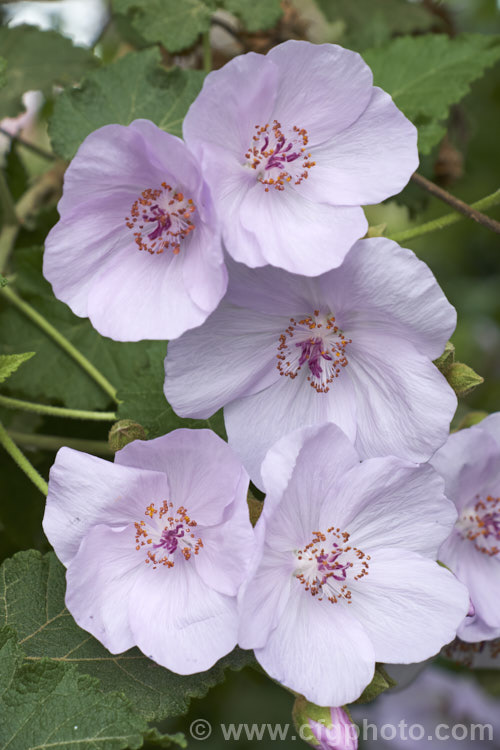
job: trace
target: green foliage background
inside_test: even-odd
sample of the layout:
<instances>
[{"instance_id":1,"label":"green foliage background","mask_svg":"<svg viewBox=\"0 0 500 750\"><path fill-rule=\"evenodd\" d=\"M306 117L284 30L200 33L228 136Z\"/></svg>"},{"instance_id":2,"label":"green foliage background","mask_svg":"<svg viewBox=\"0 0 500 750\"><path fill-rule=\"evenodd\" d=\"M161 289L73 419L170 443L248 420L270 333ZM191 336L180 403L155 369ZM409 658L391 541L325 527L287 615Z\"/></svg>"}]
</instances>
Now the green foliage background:
<instances>
[{"instance_id":1,"label":"green foliage background","mask_svg":"<svg viewBox=\"0 0 500 750\"><path fill-rule=\"evenodd\" d=\"M230 10L239 20L239 42L227 37L235 51L263 51L291 36L336 42L360 51L374 70L375 82L390 92L398 105L419 128L422 173L432 179L440 178L452 192L470 203L499 188L500 141L496 124L500 121L500 21L494 0L447 0L411 5L405 0L296 0L283 11L277 0L113 0L113 18L93 52L75 47L55 31L0 26L0 119L21 113L20 97L27 89L40 89L47 95L42 117L49 130L40 139L59 159L70 160L87 134L108 122L127 124L137 117L149 118L162 128L180 136L183 117L203 82L201 34L207 34L215 10ZM0 559L6 559L0 575L0 745L15 750L57 742L59 748L98 749L182 746L191 721L202 717L212 722L289 722L293 697L248 665L252 655L237 650L202 677L181 678L157 667L135 651L112 659L98 643L78 628L63 606L64 574L41 531L44 498L4 452L0 449ZM117 416L141 422L150 438L180 426L207 426L225 436L221 413L206 422L178 419L162 394L164 342L121 344L100 337L85 319L76 318L64 304L56 300L41 274L42 245L47 232L57 220L54 196L32 210L28 207L11 262L0 268L12 288L87 357L118 390ZM500 247L498 236L465 219L447 229L406 243L431 267L458 313L458 326L453 338L458 357L485 377L485 383L460 402L456 423L472 410L500 411ZM51 338L0 292L0 393L9 397L75 409L112 410L117 405ZM0 407L0 419L45 479L56 452L43 446L44 436L58 436L59 442L110 457L107 422L76 421ZM372 225L383 224L388 235L448 213L447 207L410 184L400 196L366 211ZM6 158L5 175L14 200L22 199L51 164L15 143ZM220 748L221 736L216 732L202 744L206 750ZM229 54L215 50L214 65L222 65ZM257 745L263 750L276 746L266 738ZM2 226L9 227L4 204ZM65 88L54 97L54 84ZM500 220L499 207L489 213ZM239 748L254 746L242 739ZM489 688L498 692L498 678Z\"/></svg>"}]
</instances>

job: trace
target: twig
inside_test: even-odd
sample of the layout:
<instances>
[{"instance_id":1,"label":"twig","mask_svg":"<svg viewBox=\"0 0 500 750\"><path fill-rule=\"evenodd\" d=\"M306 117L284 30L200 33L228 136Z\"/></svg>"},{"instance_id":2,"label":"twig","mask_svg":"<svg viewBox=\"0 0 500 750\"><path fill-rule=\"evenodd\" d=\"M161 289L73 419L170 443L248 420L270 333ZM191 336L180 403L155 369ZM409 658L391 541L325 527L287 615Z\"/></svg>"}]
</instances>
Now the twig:
<instances>
[{"instance_id":1,"label":"twig","mask_svg":"<svg viewBox=\"0 0 500 750\"><path fill-rule=\"evenodd\" d=\"M48 485L39 473L19 449L13 440L11 435L8 434L0 422L0 443L11 457L21 469L42 493L47 497L48 489Z\"/></svg>"},{"instance_id":2,"label":"twig","mask_svg":"<svg viewBox=\"0 0 500 750\"><path fill-rule=\"evenodd\" d=\"M10 196L9 221L4 218L4 226L0 234L0 272L6 270L9 257L14 247L19 230L35 216L42 206L47 205L52 201L57 199L60 195L63 177L66 166L63 162L57 162L54 166L42 175L31 188L25 192L13 209L12 197L5 181L4 175L0 171L0 187L2 206L8 205ZM12 209L15 214L12 216Z\"/></svg>"},{"instance_id":3,"label":"twig","mask_svg":"<svg viewBox=\"0 0 500 750\"><path fill-rule=\"evenodd\" d=\"M500 233L500 222L495 220L475 209L463 201L457 198L445 190L418 173L414 173L411 179L417 185L431 194L449 205L460 213L496 233Z\"/></svg>"},{"instance_id":4,"label":"twig","mask_svg":"<svg viewBox=\"0 0 500 750\"><path fill-rule=\"evenodd\" d=\"M7 299L51 338L71 357L77 362L80 366L102 389L116 404L118 404L117 393L115 388L107 379L76 347L47 320L30 305L20 297L8 286L0 288L0 294L4 295Z\"/></svg>"},{"instance_id":5,"label":"twig","mask_svg":"<svg viewBox=\"0 0 500 750\"><path fill-rule=\"evenodd\" d=\"M13 409L18 409L44 415L66 418L109 422L116 421L116 414L113 412L104 412L80 410L35 403L0 395L0 406Z\"/></svg>"},{"instance_id":6,"label":"twig","mask_svg":"<svg viewBox=\"0 0 500 750\"><path fill-rule=\"evenodd\" d=\"M237 30L236 30L228 23L222 19L214 17L211 18L211 25L218 26L224 30L236 40L242 47L245 52L249 50L247 43L242 39Z\"/></svg>"},{"instance_id":7,"label":"twig","mask_svg":"<svg viewBox=\"0 0 500 750\"><path fill-rule=\"evenodd\" d=\"M38 448L42 450L56 451L65 446L82 451L102 455L110 456L115 455L106 441L100 441L77 438L62 437L38 434L32 434L13 431L9 431L8 436L17 442L29 447Z\"/></svg>"},{"instance_id":8,"label":"twig","mask_svg":"<svg viewBox=\"0 0 500 750\"><path fill-rule=\"evenodd\" d=\"M0 133L5 136L9 138L9 139L30 150L34 153L47 160L53 161L57 160L56 155L43 149L36 145L27 141L18 135L16 134L12 134L5 129L0 126Z\"/></svg>"},{"instance_id":9,"label":"twig","mask_svg":"<svg viewBox=\"0 0 500 750\"><path fill-rule=\"evenodd\" d=\"M203 67L206 74L210 73L212 69L212 52L210 38L210 32L208 31L202 35L203 57Z\"/></svg>"},{"instance_id":10,"label":"twig","mask_svg":"<svg viewBox=\"0 0 500 750\"><path fill-rule=\"evenodd\" d=\"M399 243L439 230L443 229L458 222L463 221L466 217L462 214L453 212L425 223L394 234L389 236L389 238ZM471 204L471 208L481 211L500 204L500 189L476 202Z\"/></svg>"}]
</instances>

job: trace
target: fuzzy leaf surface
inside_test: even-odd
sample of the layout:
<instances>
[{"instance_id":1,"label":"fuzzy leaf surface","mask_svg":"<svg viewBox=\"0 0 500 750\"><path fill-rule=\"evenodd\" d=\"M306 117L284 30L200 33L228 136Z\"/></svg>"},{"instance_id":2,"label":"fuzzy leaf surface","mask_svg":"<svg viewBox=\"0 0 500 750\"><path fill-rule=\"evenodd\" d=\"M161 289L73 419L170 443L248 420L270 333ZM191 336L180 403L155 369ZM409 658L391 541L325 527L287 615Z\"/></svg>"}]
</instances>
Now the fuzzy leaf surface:
<instances>
[{"instance_id":1,"label":"fuzzy leaf surface","mask_svg":"<svg viewBox=\"0 0 500 750\"><path fill-rule=\"evenodd\" d=\"M119 750L140 748L143 743L143 736L147 731L147 725L143 717L134 712L130 702L118 693L104 694L100 691L98 680L79 673L75 666L44 659L37 661L26 660L21 647L17 642L16 632L7 626L0 629L0 712L2 719L0 726L0 748L12 750L41 750L50 748L86 750Z\"/></svg>"},{"instance_id":2,"label":"fuzzy leaf surface","mask_svg":"<svg viewBox=\"0 0 500 750\"><path fill-rule=\"evenodd\" d=\"M453 39L445 35L430 34L421 36L408 36L397 38L382 47L366 51L362 56L373 70L375 84L391 94L396 104L419 129L419 150L427 155L445 133L443 122L447 118L451 105L456 104L469 92L471 83L482 75L486 69L500 59L500 35L470 34L460 35Z\"/></svg>"},{"instance_id":3,"label":"fuzzy leaf surface","mask_svg":"<svg viewBox=\"0 0 500 750\"><path fill-rule=\"evenodd\" d=\"M227 439L226 435L222 409L207 420L195 419L183 419L176 414L166 399L163 390L164 376L164 360L166 353L166 347L164 343L149 344L147 353L148 363L136 377L124 382L118 393L118 397L121 402L116 413L119 419L129 419L142 425L146 430L149 439L157 437L178 428L189 428L196 429L207 428L211 429L223 439Z\"/></svg>"},{"instance_id":4,"label":"fuzzy leaf surface","mask_svg":"<svg viewBox=\"0 0 500 750\"><path fill-rule=\"evenodd\" d=\"M125 14L141 37L148 42L161 42L166 49L172 52L178 52L194 44L200 35L209 30L211 16L216 8L215 0L159 0L114 0L113 7L115 12Z\"/></svg>"},{"instance_id":5,"label":"fuzzy leaf surface","mask_svg":"<svg viewBox=\"0 0 500 750\"><path fill-rule=\"evenodd\" d=\"M99 678L103 691L121 691L133 704L135 709L147 719L160 719L181 714L187 710L191 698L203 696L213 686L223 680L225 668L240 669L253 660L253 653L236 649L221 660L207 672L188 676L177 675L161 667L145 657L138 649L132 649L122 654L112 655L92 636L78 627L64 605L65 583L65 569L52 552L44 556L33 550L18 553L4 562L0 569L0 626L10 626L16 630L26 657L35 664L46 658L57 660L56 664L77 666L80 672Z\"/></svg>"},{"instance_id":6,"label":"fuzzy leaf surface","mask_svg":"<svg viewBox=\"0 0 500 750\"><path fill-rule=\"evenodd\" d=\"M225 9L239 18L247 31L254 32L261 30L265 30L275 25L281 17L283 12L280 0L254 0L250 3L246 0L222 0L222 5Z\"/></svg>"},{"instance_id":7,"label":"fuzzy leaf surface","mask_svg":"<svg viewBox=\"0 0 500 750\"><path fill-rule=\"evenodd\" d=\"M203 82L204 74L200 71L175 69L169 72L160 66L161 55L157 47L139 52L131 53L111 64L88 75L79 87L66 90L57 98L49 125L49 133L54 151L66 159L71 159L86 136L96 129L108 124L128 125L135 119L149 119L162 129L179 136L182 132L182 122L190 105L197 95Z\"/></svg>"},{"instance_id":8,"label":"fuzzy leaf surface","mask_svg":"<svg viewBox=\"0 0 500 750\"><path fill-rule=\"evenodd\" d=\"M45 93L51 94L53 84L64 85L71 84L79 80L86 70L98 64L98 59L87 49L73 45L71 41L54 31L44 31L28 25L22 25L12 28L0 27L0 46L2 57L7 61L4 73L5 85L0 92L0 118L17 116L24 109L20 98L27 90L41 90Z\"/></svg>"},{"instance_id":9,"label":"fuzzy leaf surface","mask_svg":"<svg viewBox=\"0 0 500 750\"><path fill-rule=\"evenodd\" d=\"M3 382L25 362L34 356L35 352L24 353L9 355L0 355L0 383Z\"/></svg>"},{"instance_id":10,"label":"fuzzy leaf surface","mask_svg":"<svg viewBox=\"0 0 500 750\"><path fill-rule=\"evenodd\" d=\"M437 18L423 6L411 4L406 0L355 0L317 0L317 4L329 23L343 23L344 29L341 39L342 45L352 49L361 50L374 46L379 46L389 40L393 34L406 34L427 31L437 22Z\"/></svg>"},{"instance_id":11,"label":"fuzzy leaf surface","mask_svg":"<svg viewBox=\"0 0 500 750\"><path fill-rule=\"evenodd\" d=\"M0 348L1 354L13 354L20 347L36 352L37 356L9 378L8 388L15 395L20 395L29 400L51 400L71 408L94 409L105 409L109 404L109 398L81 367L34 323L6 301L0 300L0 309L2 316L2 341ZM41 271L42 251L37 248L16 251L16 288L22 297L28 302L65 336L118 388L124 378L133 378L135 373L146 363L146 343L122 343L103 337L94 330L88 319L75 316L65 304L55 299L50 286L43 277Z\"/></svg>"}]
</instances>

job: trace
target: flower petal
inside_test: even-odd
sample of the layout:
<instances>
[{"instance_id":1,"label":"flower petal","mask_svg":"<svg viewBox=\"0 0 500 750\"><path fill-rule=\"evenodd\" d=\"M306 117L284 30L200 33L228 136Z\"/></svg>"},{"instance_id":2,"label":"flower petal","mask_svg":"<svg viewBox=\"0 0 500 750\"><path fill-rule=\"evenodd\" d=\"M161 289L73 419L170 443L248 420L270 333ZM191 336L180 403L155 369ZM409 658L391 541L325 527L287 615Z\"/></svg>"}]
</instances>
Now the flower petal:
<instances>
[{"instance_id":1,"label":"flower petal","mask_svg":"<svg viewBox=\"0 0 500 750\"><path fill-rule=\"evenodd\" d=\"M500 597L496 595L500 584L500 560L480 552L470 540L464 540L463 544L459 546L453 571L461 582L468 588L477 618L491 628L500 628Z\"/></svg>"},{"instance_id":2,"label":"flower petal","mask_svg":"<svg viewBox=\"0 0 500 750\"><path fill-rule=\"evenodd\" d=\"M363 626L345 609L323 602L318 602L295 581L287 605L279 622L271 633L265 646L255 649L256 658L270 676L318 705L327 706L340 706L357 699L374 674L375 660L373 648Z\"/></svg>"},{"instance_id":3,"label":"flower petal","mask_svg":"<svg viewBox=\"0 0 500 750\"><path fill-rule=\"evenodd\" d=\"M238 600L239 616L239 629L238 644L243 648L255 648L265 646L270 633L277 625L288 604L294 566L294 559L285 552L279 552L270 548L266 544L263 548L260 561L253 571L246 584L242 589ZM265 526L260 518L257 524L261 532ZM262 540L265 534L261 534Z\"/></svg>"},{"instance_id":4,"label":"flower petal","mask_svg":"<svg viewBox=\"0 0 500 750\"><path fill-rule=\"evenodd\" d=\"M444 483L440 476L428 465L417 466L392 456L368 459L340 477L330 502L323 505L320 528L331 526L333 522L350 534L350 542L364 551L367 546L396 547L416 552L436 559L439 547L452 531L457 516L454 504L443 495Z\"/></svg>"},{"instance_id":5,"label":"flower petal","mask_svg":"<svg viewBox=\"0 0 500 750\"><path fill-rule=\"evenodd\" d=\"M371 100L373 78L371 70L358 53L333 44L313 44L304 41L290 40L272 48L267 56L277 67L280 75L272 117L280 122L285 129L295 125L308 131L311 147L340 133L357 120Z\"/></svg>"},{"instance_id":6,"label":"flower petal","mask_svg":"<svg viewBox=\"0 0 500 750\"><path fill-rule=\"evenodd\" d=\"M428 266L417 258L413 252L385 238L373 238L359 241L350 251L341 267L319 279L324 298L348 335L354 340L358 333L363 331L374 337L380 334L396 337L414 345L419 352L433 359L441 355L447 341L455 329L456 321L456 311L448 301Z\"/></svg>"},{"instance_id":7,"label":"flower petal","mask_svg":"<svg viewBox=\"0 0 500 750\"><path fill-rule=\"evenodd\" d=\"M281 269L266 266L262 268L251 268L228 257L227 262L229 281L225 302L241 309L233 314L247 315L246 309L266 314L266 319L270 316L277 319L275 324L278 337L283 330L283 325L287 328L291 315L309 314L316 309L323 307L323 296L320 279L285 272ZM231 307L225 314L232 317Z\"/></svg>"},{"instance_id":8,"label":"flower petal","mask_svg":"<svg viewBox=\"0 0 500 750\"><path fill-rule=\"evenodd\" d=\"M260 312L240 311L223 302L212 314L201 328L189 331L179 340L170 343L166 360L165 396L178 415L204 419L235 398L258 391L279 379L276 363L277 348L279 344L280 322Z\"/></svg>"},{"instance_id":9,"label":"flower petal","mask_svg":"<svg viewBox=\"0 0 500 750\"><path fill-rule=\"evenodd\" d=\"M235 57L219 70L212 72L206 77L201 91L190 107L183 123L183 136L191 151L199 156L210 151L215 155L218 149L224 154L231 153L236 167L243 161L255 131L255 127L268 121L275 100L278 72L276 66L266 57L253 52Z\"/></svg>"},{"instance_id":10,"label":"flower petal","mask_svg":"<svg viewBox=\"0 0 500 750\"><path fill-rule=\"evenodd\" d=\"M315 162L308 179L301 183L298 191L313 200L339 205L364 205L376 203L400 192L408 182L411 175L418 167L417 130L396 106L389 95L376 86L372 91L371 99L367 107L355 122L341 132L330 138L320 146L312 149L312 157Z\"/></svg>"},{"instance_id":11,"label":"flower petal","mask_svg":"<svg viewBox=\"0 0 500 750\"><path fill-rule=\"evenodd\" d=\"M394 549L363 550L371 555L368 574L357 582L351 582L352 597L348 612L362 623L374 646L376 661L403 664L422 661L436 654L443 646L452 641L461 622L469 608L469 596L466 588L448 571L433 561L411 552Z\"/></svg>"},{"instance_id":12,"label":"flower petal","mask_svg":"<svg viewBox=\"0 0 500 750\"><path fill-rule=\"evenodd\" d=\"M357 429L356 447L362 457L393 455L417 462L424 462L444 443L449 433L449 425L454 414L457 402L456 396L444 377L428 358L417 352L412 345L400 339L376 332L358 330L355 334L347 334L355 337L349 347L349 364L345 371L350 377L355 393L357 412Z\"/></svg>"},{"instance_id":13,"label":"flower petal","mask_svg":"<svg viewBox=\"0 0 500 750\"><path fill-rule=\"evenodd\" d=\"M64 185L64 193L57 207L61 217L90 200L95 199L103 200L113 196L117 189L133 193L137 197L145 188L157 188L170 174L167 167L163 168L161 156L150 151L141 131L143 126L136 124L145 121L137 121L133 126L107 125L98 129L85 138L65 174ZM162 131L153 125L154 130L162 140L164 148L180 142L178 138ZM130 205L125 210L130 210Z\"/></svg>"},{"instance_id":14,"label":"flower petal","mask_svg":"<svg viewBox=\"0 0 500 750\"><path fill-rule=\"evenodd\" d=\"M104 525L96 525L89 529L82 541L77 553L71 560L67 572L67 589L65 601L67 607L79 626L93 635L112 653L120 653L137 644L129 624L127 606L135 581L139 574L141 564L135 550L135 530L132 524L121 530L112 529Z\"/></svg>"},{"instance_id":15,"label":"flower petal","mask_svg":"<svg viewBox=\"0 0 500 750\"><path fill-rule=\"evenodd\" d=\"M165 474L140 468L125 467L63 446L58 452L55 462L50 471L48 496L43 523L44 531L62 563L67 566L77 552L82 539L92 526L103 523L120 527L143 518L145 509L149 502L169 497L169 486Z\"/></svg>"},{"instance_id":16,"label":"flower petal","mask_svg":"<svg viewBox=\"0 0 500 750\"><path fill-rule=\"evenodd\" d=\"M500 446L500 411L495 413L491 414L481 421L481 422L474 426L474 429L480 429L485 431L489 433L496 441Z\"/></svg>"},{"instance_id":17,"label":"flower petal","mask_svg":"<svg viewBox=\"0 0 500 750\"><path fill-rule=\"evenodd\" d=\"M255 552L255 535L250 521L247 498L249 481L246 472L242 470L239 484L236 490L232 504L226 507L223 521L220 525L203 529L203 550L195 559L195 566L201 578L208 586L221 593L233 596L237 594L244 580Z\"/></svg>"},{"instance_id":18,"label":"flower petal","mask_svg":"<svg viewBox=\"0 0 500 750\"><path fill-rule=\"evenodd\" d=\"M232 502L241 504L246 508L246 496L248 488L248 478L239 459L228 445L211 430L207 429L194 430L188 429L178 429L163 436L147 441L135 440L116 453L115 460L117 464L130 467L139 467L157 472L163 472L167 477L170 490L169 497L177 506L184 505L199 526L213 526L222 522L225 516L225 510Z\"/></svg>"},{"instance_id":19,"label":"flower petal","mask_svg":"<svg viewBox=\"0 0 500 750\"><path fill-rule=\"evenodd\" d=\"M437 472L444 478L446 495L454 502L460 512L469 504L475 505L477 495L490 492L493 484L498 483L500 470L500 447L491 435L481 429L482 422L477 429L464 429L450 435L444 445L435 453L430 462Z\"/></svg>"},{"instance_id":20,"label":"flower petal","mask_svg":"<svg viewBox=\"0 0 500 750\"><path fill-rule=\"evenodd\" d=\"M257 486L262 487L260 468L268 449L283 436L301 427L313 424L320 424L326 421L335 422L346 434L349 439L354 440L356 435L356 406L350 378L339 376L328 393L317 393L307 381L305 372L301 371L293 381L285 376L273 385L253 395L233 401L225 407L224 414L229 443L240 456L252 480Z\"/></svg>"},{"instance_id":21,"label":"flower petal","mask_svg":"<svg viewBox=\"0 0 500 750\"><path fill-rule=\"evenodd\" d=\"M119 263L115 255L109 259L89 289L88 312L94 327L103 335L119 341L136 341L146 339L158 339L163 340L177 337L187 330L203 323L211 310L203 310L194 303L185 282L186 253L199 253L198 241L193 235L184 242L179 255L171 255L168 250L162 255L151 255L134 247L131 252L124 253ZM216 284L211 306L215 307L224 292L225 271L221 262L217 275L215 268Z\"/></svg>"},{"instance_id":22,"label":"flower petal","mask_svg":"<svg viewBox=\"0 0 500 750\"><path fill-rule=\"evenodd\" d=\"M343 476L353 468L359 466L359 457L351 442L337 425L329 423L300 429L280 440L269 451L263 464L268 480L274 467L278 478L270 481L279 492L287 477L289 481L280 498L271 492L266 497L263 513L266 523L266 541L274 549L294 551L305 547L310 542L316 529L324 529L342 523L335 515L332 519L330 512L331 506L342 505L336 501L339 484ZM296 446L301 436L303 441L301 447ZM328 516L327 522L321 522L326 512ZM352 498L346 501L348 508ZM268 484L265 491L269 492Z\"/></svg>"},{"instance_id":23,"label":"flower petal","mask_svg":"<svg viewBox=\"0 0 500 750\"><path fill-rule=\"evenodd\" d=\"M268 193L259 181L246 195L242 203L238 219L246 231L253 233L267 263L284 269L290 272L310 276L316 276L340 265L353 243L365 234L368 225L362 209L358 207L332 206L322 203L315 203L302 196L292 188L286 187L282 192L270 188ZM242 243L236 246L227 245L227 250L235 259L246 263L246 246Z\"/></svg>"},{"instance_id":24,"label":"flower petal","mask_svg":"<svg viewBox=\"0 0 500 750\"><path fill-rule=\"evenodd\" d=\"M219 593L204 583L192 563L181 560L173 568L161 567L155 569L145 566L136 580L128 600L128 611L131 629L136 643L144 654L159 664L179 674L191 674L207 670L218 660L233 649L237 640L237 622L236 599Z\"/></svg>"},{"instance_id":25,"label":"flower petal","mask_svg":"<svg viewBox=\"0 0 500 750\"><path fill-rule=\"evenodd\" d=\"M295 498L301 495L306 488L301 486L307 481L307 494L319 499L328 493L329 484L333 485L346 471L359 464L359 457L352 444L340 428L333 424L322 424L298 429L282 438L270 448L262 464L261 473L266 494L266 501L263 513L268 516L269 496L275 501L280 499L293 478L293 486L290 490ZM311 471L311 466L322 466L322 472L317 474Z\"/></svg>"},{"instance_id":26,"label":"flower petal","mask_svg":"<svg viewBox=\"0 0 500 750\"><path fill-rule=\"evenodd\" d=\"M55 296L66 303L76 315L83 317L88 315L88 293L109 257L116 257L116 253L123 255L135 250L135 244L123 220L133 200L132 194L130 202L126 196L118 195L112 201L108 199L100 203L99 210L91 204L74 212L67 220L61 219L51 230L46 238L43 262L43 275L51 283Z\"/></svg>"}]
</instances>

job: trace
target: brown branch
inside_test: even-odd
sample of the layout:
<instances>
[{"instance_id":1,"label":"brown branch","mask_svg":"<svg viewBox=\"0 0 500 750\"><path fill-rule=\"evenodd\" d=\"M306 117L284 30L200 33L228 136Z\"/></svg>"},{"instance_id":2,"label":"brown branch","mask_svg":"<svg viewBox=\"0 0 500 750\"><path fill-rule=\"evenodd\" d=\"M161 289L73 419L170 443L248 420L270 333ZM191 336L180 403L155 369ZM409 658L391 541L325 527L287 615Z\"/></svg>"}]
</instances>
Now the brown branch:
<instances>
[{"instance_id":1,"label":"brown branch","mask_svg":"<svg viewBox=\"0 0 500 750\"><path fill-rule=\"evenodd\" d=\"M211 21L211 25L220 27L222 29L236 40L242 47L244 52L248 52L250 48L244 39L240 35L236 29L229 23L222 19L214 17L212 17Z\"/></svg>"},{"instance_id":2,"label":"brown branch","mask_svg":"<svg viewBox=\"0 0 500 750\"><path fill-rule=\"evenodd\" d=\"M500 234L500 222L495 220L475 209L463 201L457 198L420 174L416 172L412 175L411 180L423 189L435 197L446 203L458 212L496 233Z\"/></svg>"},{"instance_id":3,"label":"brown branch","mask_svg":"<svg viewBox=\"0 0 500 750\"><path fill-rule=\"evenodd\" d=\"M43 158L54 162L57 158L55 155L25 140L16 134L12 134L0 126L0 133L8 138L12 141L16 142L20 145L30 150Z\"/></svg>"}]
</instances>

